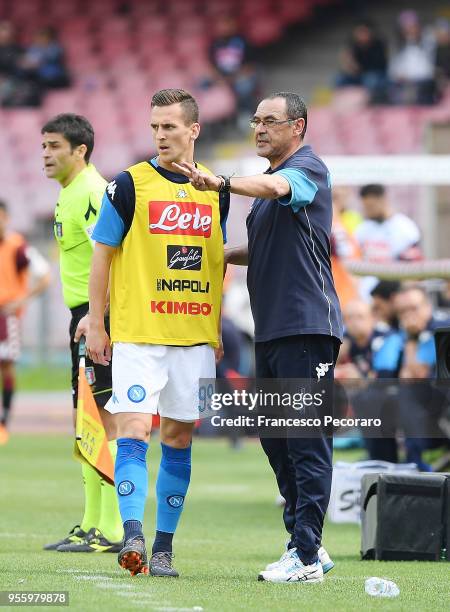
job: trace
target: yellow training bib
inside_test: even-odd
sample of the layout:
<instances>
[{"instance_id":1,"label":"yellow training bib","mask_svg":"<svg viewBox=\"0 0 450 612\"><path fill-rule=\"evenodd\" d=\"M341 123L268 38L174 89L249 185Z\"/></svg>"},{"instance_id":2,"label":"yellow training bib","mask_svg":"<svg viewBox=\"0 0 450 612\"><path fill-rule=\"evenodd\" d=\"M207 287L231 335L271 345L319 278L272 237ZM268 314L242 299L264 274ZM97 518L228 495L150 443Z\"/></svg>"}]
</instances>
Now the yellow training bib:
<instances>
[{"instance_id":1,"label":"yellow training bib","mask_svg":"<svg viewBox=\"0 0 450 612\"><path fill-rule=\"evenodd\" d=\"M134 217L127 235L114 255L111 272L111 338L113 342L124 342L187 346L204 343L217 347L223 276L223 238L220 223L219 194L215 192L199 192L188 183L176 183L163 176L148 162L141 162L127 169L134 183L136 199Z\"/></svg>"}]
</instances>

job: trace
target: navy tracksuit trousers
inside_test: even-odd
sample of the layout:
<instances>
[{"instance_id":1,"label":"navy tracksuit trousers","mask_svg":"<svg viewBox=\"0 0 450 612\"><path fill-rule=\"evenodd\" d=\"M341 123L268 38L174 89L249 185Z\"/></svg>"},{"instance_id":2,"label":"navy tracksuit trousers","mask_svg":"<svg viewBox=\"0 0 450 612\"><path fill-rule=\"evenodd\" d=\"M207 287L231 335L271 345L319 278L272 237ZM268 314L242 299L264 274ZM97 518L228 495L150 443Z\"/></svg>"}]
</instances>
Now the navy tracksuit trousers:
<instances>
[{"instance_id":1,"label":"navy tracksuit trousers","mask_svg":"<svg viewBox=\"0 0 450 612\"><path fill-rule=\"evenodd\" d=\"M317 561L317 551L321 544L323 523L330 496L332 476L332 438L323 436L311 437L298 437L290 435L282 438L272 438L261 435L261 443L276 477L280 493L286 500L283 517L286 529L291 536L289 547L295 547L303 563L308 564ZM334 368L339 350L339 342L335 337L315 334L290 336L255 344L256 378L296 378L317 380L316 368L321 364L332 364L322 378L329 379L334 378Z\"/></svg>"}]
</instances>

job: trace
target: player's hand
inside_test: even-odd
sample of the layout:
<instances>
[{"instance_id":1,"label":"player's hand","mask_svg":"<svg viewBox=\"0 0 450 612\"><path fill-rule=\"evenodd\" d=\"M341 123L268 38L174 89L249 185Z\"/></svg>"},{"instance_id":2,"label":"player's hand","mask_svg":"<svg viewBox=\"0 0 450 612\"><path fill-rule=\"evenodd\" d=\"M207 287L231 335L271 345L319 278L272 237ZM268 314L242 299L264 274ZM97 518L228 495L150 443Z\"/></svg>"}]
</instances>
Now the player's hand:
<instances>
[{"instance_id":1,"label":"player's hand","mask_svg":"<svg viewBox=\"0 0 450 612\"><path fill-rule=\"evenodd\" d=\"M218 192L222 182L220 178L214 175L202 172L193 163L183 162L177 163L172 161L172 165L176 168L176 170L187 177L192 185L199 191L214 191Z\"/></svg>"},{"instance_id":2,"label":"player's hand","mask_svg":"<svg viewBox=\"0 0 450 612\"><path fill-rule=\"evenodd\" d=\"M86 351L87 355L94 363L105 366L109 365L112 354L111 350L110 339L103 326L97 328L90 324L86 337Z\"/></svg>"},{"instance_id":3,"label":"player's hand","mask_svg":"<svg viewBox=\"0 0 450 612\"><path fill-rule=\"evenodd\" d=\"M74 340L77 344L80 340L81 336L83 336L87 337L89 328L89 314L86 314L85 316L81 318L76 329Z\"/></svg>"},{"instance_id":4,"label":"player's hand","mask_svg":"<svg viewBox=\"0 0 450 612\"><path fill-rule=\"evenodd\" d=\"M7 316L16 314L17 311L25 304L26 300L27 299L19 299L7 303L2 306L0 310L3 315Z\"/></svg>"}]
</instances>

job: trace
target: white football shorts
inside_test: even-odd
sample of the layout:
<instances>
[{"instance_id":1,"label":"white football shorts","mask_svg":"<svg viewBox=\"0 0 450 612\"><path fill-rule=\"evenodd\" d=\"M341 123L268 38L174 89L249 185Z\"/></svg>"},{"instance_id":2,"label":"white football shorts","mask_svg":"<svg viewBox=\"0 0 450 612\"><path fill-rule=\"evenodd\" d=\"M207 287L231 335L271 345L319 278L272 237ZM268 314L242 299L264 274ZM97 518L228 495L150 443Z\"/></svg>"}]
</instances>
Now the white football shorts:
<instances>
[{"instance_id":1,"label":"white football shorts","mask_svg":"<svg viewBox=\"0 0 450 612\"><path fill-rule=\"evenodd\" d=\"M20 321L15 315L9 315L7 316L2 316L2 320L0 324L2 328L0 339L0 361L11 361L16 362L20 358L21 346Z\"/></svg>"},{"instance_id":2,"label":"white football shorts","mask_svg":"<svg viewBox=\"0 0 450 612\"><path fill-rule=\"evenodd\" d=\"M115 342L113 346L112 369L112 395L105 407L110 413L132 412L154 414L180 421L191 422L199 419L199 378L215 378L216 374L214 349L208 345L185 347Z\"/></svg>"}]
</instances>

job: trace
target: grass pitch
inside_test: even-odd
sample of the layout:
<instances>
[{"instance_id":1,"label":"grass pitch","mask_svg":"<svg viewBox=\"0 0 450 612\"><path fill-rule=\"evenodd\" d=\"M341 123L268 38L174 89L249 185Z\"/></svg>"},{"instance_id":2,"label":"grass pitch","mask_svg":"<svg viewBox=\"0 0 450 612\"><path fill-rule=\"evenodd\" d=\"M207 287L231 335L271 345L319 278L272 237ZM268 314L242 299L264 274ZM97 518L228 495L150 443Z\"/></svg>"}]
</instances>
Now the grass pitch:
<instances>
[{"instance_id":1,"label":"grass pitch","mask_svg":"<svg viewBox=\"0 0 450 612\"><path fill-rule=\"evenodd\" d=\"M415 610L422 611L447 609L450 599L449 563L416 562L362 562L358 560L359 528L353 525L326 525L323 542L337 565L322 584L293 584L279 585L257 582L258 571L281 554L285 537L280 510L274 503L276 492L272 474L258 443L249 441L239 452L230 450L224 441L194 441L193 474L186 506L175 541L175 565L182 576L178 579L150 578L132 578L117 566L116 554L68 554L42 551L43 544L63 536L81 517L80 467L71 457L72 440L68 437L32 436L12 436L8 445L0 448L0 590L27 591L69 591L70 609L87 611L144 609L164 611L301 610L306 611ZM392 600L372 599L364 593L364 579L372 575L389 577L400 586L400 596ZM159 444L155 439L150 446L150 494L146 514L145 532L150 545L154 529L154 486L159 457Z\"/></svg>"}]
</instances>

